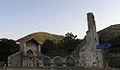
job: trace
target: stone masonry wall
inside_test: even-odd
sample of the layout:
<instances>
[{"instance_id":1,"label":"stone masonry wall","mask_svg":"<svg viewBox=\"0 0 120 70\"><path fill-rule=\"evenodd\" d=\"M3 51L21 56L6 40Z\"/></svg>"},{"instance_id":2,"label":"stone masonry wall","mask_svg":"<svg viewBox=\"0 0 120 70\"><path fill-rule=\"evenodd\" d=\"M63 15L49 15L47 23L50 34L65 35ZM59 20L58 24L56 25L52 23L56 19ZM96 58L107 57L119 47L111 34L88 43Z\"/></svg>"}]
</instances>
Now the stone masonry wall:
<instances>
[{"instance_id":1,"label":"stone masonry wall","mask_svg":"<svg viewBox=\"0 0 120 70\"><path fill-rule=\"evenodd\" d=\"M8 57L8 66L11 67L21 67L21 52L18 52Z\"/></svg>"}]
</instances>

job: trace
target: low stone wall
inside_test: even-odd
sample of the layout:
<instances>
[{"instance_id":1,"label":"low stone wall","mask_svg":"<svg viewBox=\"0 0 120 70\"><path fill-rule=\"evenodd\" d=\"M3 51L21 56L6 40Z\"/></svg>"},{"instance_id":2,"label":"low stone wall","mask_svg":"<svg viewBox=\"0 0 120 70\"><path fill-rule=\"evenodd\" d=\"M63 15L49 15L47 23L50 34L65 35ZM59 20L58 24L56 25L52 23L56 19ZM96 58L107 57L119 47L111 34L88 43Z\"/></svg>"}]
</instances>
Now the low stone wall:
<instances>
[{"instance_id":1,"label":"low stone wall","mask_svg":"<svg viewBox=\"0 0 120 70\"><path fill-rule=\"evenodd\" d=\"M18 52L8 57L8 66L11 67L21 67L21 52Z\"/></svg>"},{"instance_id":2,"label":"low stone wall","mask_svg":"<svg viewBox=\"0 0 120 70\"><path fill-rule=\"evenodd\" d=\"M74 57L70 56L63 58L59 56L53 57L55 58L51 58L48 56L43 56L42 58L36 57L34 56L30 58L31 57L24 56L23 61L22 60L23 67L32 67L36 68L43 67L49 67L47 68L52 67L60 67L73 66L78 66L78 62Z\"/></svg>"}]
</instances>

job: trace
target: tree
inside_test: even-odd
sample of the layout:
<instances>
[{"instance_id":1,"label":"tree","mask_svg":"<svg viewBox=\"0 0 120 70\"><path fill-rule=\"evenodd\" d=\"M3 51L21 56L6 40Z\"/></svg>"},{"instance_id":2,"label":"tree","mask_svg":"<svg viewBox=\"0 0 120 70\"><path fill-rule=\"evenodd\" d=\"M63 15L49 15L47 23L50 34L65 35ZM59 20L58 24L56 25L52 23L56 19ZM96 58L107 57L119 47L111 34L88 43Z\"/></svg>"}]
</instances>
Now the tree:
<instances>
[{"instance_id":1,"label":"tree","mask_svg":"<svg viewBox=\"0 0 120 70\"><path fill-rule=\"evenodd\" d=\"M120 42L120 35L111 39L110 40L109 42L112 43Z\"/></svg>"},{"instance_id":2,"label":"tree","mask_svg":"<svg viewBox=\"0 0 120 70\"><path fill-rule=\"evenodd\" d=\"M54 42L50 40L46 39L48 40L45 40L43 44L41 46L41 52L46 55L48 55L52 53L54 48L53 49L54 43Z\"/></svg>"},{"instance_id":3,"label":"tree","mask_svg":"<svg viewBox=\"0 0 120 70\"><path fill-rule=\"evenodd\" d=\"M11 56L9 55L16 53L14 52L18 52L20 47L18 46L20 45L16 44L16 42L14 40L10 39L3 38L1 39L0 40L0 61L5 61L7 64L7 60L8 56Z\"/></svg>"},{"instance_id":4,"label":"tree","mask_svg":"<svg viewBox=\"0 0 120 70\"><path fill-rule=\"evenodd\" d=\"M77 36L72 34L73 33L68 33L64 35L66 36L62 39L64 40L59 41L61 42L55 43L53 41L49 40L45 40L43 44L41 46L41 52L46 55L54 56L55 55L56 56L57 55L61 56L59 55L65 55L69 54L73 51L74 51L75 48L79 45L80 41L81 40L77 39Z\"/></svg>"},{"instance_id":5,"label":"tree","mask_svg":"<svg viewBox=\"0 0 120 70\"><path fill-rule=\"evenodd\" d=\"M77 35L73 35L72 33L69 33L65 34L65 36L62 41L62 46L63 46L65 51L69 53L71 53L73 50L74 52L74 50L78 45L80 42L80 41L81 40L77 39Z\"/></svg>"}]
</instances>

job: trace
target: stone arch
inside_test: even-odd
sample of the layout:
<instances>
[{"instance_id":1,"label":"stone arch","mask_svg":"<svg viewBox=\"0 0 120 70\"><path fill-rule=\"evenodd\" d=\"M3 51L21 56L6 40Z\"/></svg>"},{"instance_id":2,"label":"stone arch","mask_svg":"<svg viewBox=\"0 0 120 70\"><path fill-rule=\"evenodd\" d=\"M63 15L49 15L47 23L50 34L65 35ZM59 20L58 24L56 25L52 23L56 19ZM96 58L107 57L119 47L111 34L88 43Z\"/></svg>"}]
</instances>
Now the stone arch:
<instances>
[{"instance_id":1,"label":"stone arch","mask_svg":"<svg viewBox=\"0 0 120 70\"><path fill-rule=\"evenodd\" d=\"M63 60L60 56L56 56L53 60L54 60L54 64L58 66L63 66Z\"/></svg>"},{"instance_id":2,"label":"stone arch","mask_svg":"<svg viewBox=\"0 0 120 70\"><path fill-rule=\"evenodd\" d=\"M32 50L30 49L26 52L26 56L33 56L34 54Z\"/></svg>"},{"instance_id":3,"label":"stone arch","mask_svg":"<svg viewBox=\"0 0 120 70\"><path fill-rule=\"evenodd\" d=\"M51 66L51 61L50 57L45 56L43 59L43 66Z\"/></svg>"},{"instance_id":4,"label":"stone arch","mask_svg":"<svg viewBox=\"0 0 120 70\"><path fill-rule=\"evenodd\" d=\"M23 61L22 64L23 62L23 67L32 67L33 65L32 61L28 58L26 57L24 57Z\"/></svg>"},{"instance_id":5,"label":"stone arch","mask_svg":"<svg viewBox=\"0 0 120 70\"><path fill-rule=\"evenodd\" d=\"M36 65L34 66L39 67L40 65L40 64L39 60L36 60Z\"/></svg>"},{"instance_id":6,"label":"stone arch","mask_svg":"<svg viewBox=\"0 0 120 70\"><path fill-rule=\"evenodd\" d=\"M34 58L33 59L34 67L40 67L40 59L36 57Z\"/></svg>"},{"instance_id":7,"label":"stone arch","mask_svg":"<svg viewBox=\"0 0 120 70\"><path fill-rule=\"evenodd\" d=\"M70 56L68 57L67 57L65 61L66 61L66 65L69 66L75 66L76 65L76 61L74 57Z\"/></svg>"}]
</instances>

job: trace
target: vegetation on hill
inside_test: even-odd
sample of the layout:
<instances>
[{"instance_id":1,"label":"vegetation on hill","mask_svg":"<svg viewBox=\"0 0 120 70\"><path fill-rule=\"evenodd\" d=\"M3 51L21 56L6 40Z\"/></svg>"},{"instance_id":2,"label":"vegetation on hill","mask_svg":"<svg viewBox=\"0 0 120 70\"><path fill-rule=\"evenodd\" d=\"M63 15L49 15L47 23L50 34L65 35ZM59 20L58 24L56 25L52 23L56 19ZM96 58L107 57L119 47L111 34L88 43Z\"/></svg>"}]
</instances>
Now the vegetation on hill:
<instances>
[{"instance_id":1,"label":"vegetation on hill","mask_svg":"<svg viewBox=\"0 0 120 70\"><path fill-rule=\"evenodd\" d=\"M110 43L110 40L112 40L117 37L120 36L120 24L115 24L117 25L111 25L111 26L104 29L98 32L99 37L100 41L100 43Z\"/></svg>"},{"instance_id":2,"label":"vegetation on hill","mask_svg":"<svg viewBox=\"0 0 120 70\"><path fill-rule=\"evenodd\" d=\"M43 43L46 39L51 40L56 43L63 39L63 36L59 35L52 34L44 32L36 32L38 33L33 33L26 36L17 40L17 42L21 42L19 43L25 42L32 39L35 39L38 43L43 44Z\"/></svg>"},{"instance_id":3,"label":"vegetation on hill","mask_svg":"<svg viewBox=\"0 0 120 70\"><path fill-rule=\"evenodd\" d=\"M81 40L77 38L77 35L73 35L72 33L68 33L66 34L65 35L65 36L62 41L61 43L63 47L64 50L65 48L65 52L72 53L70 52L74 51L75 48L80 44Z\"/></svg>"},{"instance_id":4,"label":"vegetation on hill","mask_svg":"<svg viewBox=\"0 0 120 70\"><path fill-rule=\"evenodd\" d=\"M77 36L72 34L73 33L68 33L64 35L66 36L57 35L44 32L36 32L38 33L33 33L22 38L17 40L17 42L18 42L22 43L32 39L35 39L40 45L41 43L41 48L42 46L41 51L41 52L46 55L53 56L58 55L62 55L60 54L65 55L70 54L74 49L77 45L78 47L79 42L80 42L78 38L77 40Z\"/></svg>"},{"instance_id":5,"label":"vegetation on hill","mask_svg":"<svg viewBox=\"0 0 120 70\"><path fill-rule=\"evenodd\" d=\"M41 50L43 54L51 56L57 56L55 55L63 56L71 54L78 45L79 45L80 41L81 40L77 39L77 36L72 34L73 33L68 33L64 35L66 36L62 39L64 40L62 40L57 43L52 42L54 41L49 40L45 40L45 41L42 45L42 46Z\"/></svg>"},{"instance_id":6,"label":"vegetation on hill","mask_svg":"<svg viewBox=\"0 0 120 70\"><path fill-rule=\"evenodd\" d=\"M99 37L100 41L100 44L105 43L109 44L112 46L108 49L106 49L106 52L111 53L116 53L120 52L120 24L116 24L118 25L111 25L111 26L104 29L98 32Z\"/></svg>"}]
</instances>

